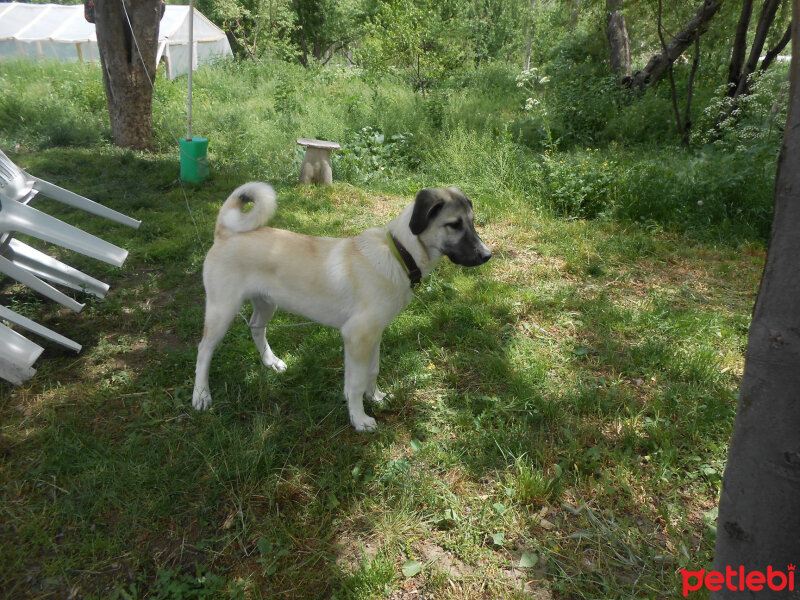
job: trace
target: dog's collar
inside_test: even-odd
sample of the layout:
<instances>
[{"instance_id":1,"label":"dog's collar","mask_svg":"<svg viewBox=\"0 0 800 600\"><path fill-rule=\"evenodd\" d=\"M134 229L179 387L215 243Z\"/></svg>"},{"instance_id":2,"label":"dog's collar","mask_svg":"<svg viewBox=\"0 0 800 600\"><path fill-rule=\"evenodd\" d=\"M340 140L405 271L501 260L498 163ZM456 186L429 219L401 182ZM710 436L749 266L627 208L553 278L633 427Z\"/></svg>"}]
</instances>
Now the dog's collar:
<instances>
[{"instance_id":1,"label":"dog's collar","mask_svg":"<svg viewBox=\"0 0 800 600\"><path fill-rule=\"evenodd\" d=\"M412 255L387 228L387 238L393 253L404 269L410 280L412 291L420 282L422 277L422 273Z\"/></svg>"}]
</instances>

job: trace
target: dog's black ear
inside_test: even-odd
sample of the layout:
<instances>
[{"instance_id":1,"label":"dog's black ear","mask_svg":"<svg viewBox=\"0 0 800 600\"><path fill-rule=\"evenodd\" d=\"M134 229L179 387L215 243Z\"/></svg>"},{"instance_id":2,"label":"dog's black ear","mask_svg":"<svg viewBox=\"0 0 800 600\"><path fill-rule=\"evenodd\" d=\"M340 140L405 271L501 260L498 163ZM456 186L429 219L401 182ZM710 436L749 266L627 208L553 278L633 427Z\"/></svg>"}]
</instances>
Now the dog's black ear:
<instances>
[{"instance_id":1,"label":"dog's black ear","mask_svg":"<svg viewBox=\"0 0 800 600\"><path fill-rule=\"evenodd\" d=\"M429 223L438 213L444 205L444 201L434 189L427 188L418 192L409 224L411 231L414 235L418 235L426 229Z\"/></svg>"}]
</instances>

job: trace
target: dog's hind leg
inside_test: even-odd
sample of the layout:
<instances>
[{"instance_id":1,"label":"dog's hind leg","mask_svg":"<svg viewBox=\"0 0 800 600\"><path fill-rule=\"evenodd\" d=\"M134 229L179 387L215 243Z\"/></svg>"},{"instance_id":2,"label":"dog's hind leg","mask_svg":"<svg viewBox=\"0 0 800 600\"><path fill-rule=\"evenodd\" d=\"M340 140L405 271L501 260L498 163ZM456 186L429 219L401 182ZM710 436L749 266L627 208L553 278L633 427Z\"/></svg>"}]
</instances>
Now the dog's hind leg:
<instances>
[{"instance_id":1,"label":"dog's hind leg","mask_svg":"<svg viewBox=\"0 0 800 600\"><path fill-rule=\"evenodd\" d=\"M266 326L274 314L276 306L260 297L253 297L251 300L253 307L253 312L249 322L249 325L254 342L262 359L263 364L279 373L285 371L287 367L285 363L274 355L266 339Z\"/></svg>"},{"instance_id":2,"label":"dog's hind leg","mask_svg":"<svg viewBox=\"0 0 800 600\"><path fill-rule=\"evenodd\" d=\"M240 305L238 301L214 304L207 299L204 330L203 336L198 348L195 379L192 401L193 407L198 410L205 410L211 406L212 400L209 389L208 378L211 360L215 350L227 331Z\"/></svg>"},{"instance_id":3,"label":"dog's hind leg","mask_svg":"<svg viewBox=\"0 0 800 600\"><path fill-rule=\"evenodd\" d=\"M347 323L341 331L344 342L345 362L345 378L344 393L348 403L348 407L351 424L358 431L373 431L378 427L375 419L367 415L364 411L363 401L369 382L371 361L380 340L380 334L375 335L375 330L363 323Z\"/></svg>"}]
</instances>

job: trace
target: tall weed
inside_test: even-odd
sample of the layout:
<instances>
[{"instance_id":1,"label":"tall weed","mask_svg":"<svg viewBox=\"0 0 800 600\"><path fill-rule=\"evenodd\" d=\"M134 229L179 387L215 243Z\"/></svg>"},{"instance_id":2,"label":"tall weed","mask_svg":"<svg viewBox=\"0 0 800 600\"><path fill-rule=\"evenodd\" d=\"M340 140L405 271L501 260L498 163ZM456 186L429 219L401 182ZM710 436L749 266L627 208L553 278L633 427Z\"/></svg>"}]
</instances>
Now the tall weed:
<instances>
[{"instance_id":1,"label":"tall weed","mask_svg":"<svg viewBox=\"0 0 800 600\"><path fill-rule=\"evenodd\" d=\"M678 150L664 91L649 92L641 98L631 98L598 73L593 42L584 47L574 40L564 39L537 73L535 88L520 87L519 69L496 62L456 73L423 97L390 73L379 74L348 66L306 68L283 62L230 62L204 67L195 72L192 133L210 138L209 159L213 171L235 180L263 179L280 183L295 183L304 152L294 141L302 136L338 141L343 147L333 154L334 179L362 187L376 186L407 195L424 185L458 185L475 198L490 199L499 207L506 201L569 218L617 218L648 223L702 237L766 238L771 216L771 198L775 160L785 112L786 91L777 74L754 81L754 94L742 103L731 124L714 130L715 115L725 108L723 99L713 103L695 127L694 150ZM53 146L95 147L111 143L101 73L97 66L17 62L0 65L0 145L6 150L34 151ZM178 141L186 129L186 80L167 80L161 75L156 79L153 110L157 153L178 158ZM538 102L525 111L530 97Z\"/></svg>"},{"instance_id":2,"label":"tall weed","mask_svg":"<svg viewBox=\"0 0 800 600\"><path fill-rule=\"evenodd\" d=\"M0 146L10 149L17 146L35 148L55 146L73 146L86 147L105 143L111 138L102 81L99 70L90 65L66 65L48 61L37 63L18 60L3 63L0 72Z\"/></svg>"}]
</instances>

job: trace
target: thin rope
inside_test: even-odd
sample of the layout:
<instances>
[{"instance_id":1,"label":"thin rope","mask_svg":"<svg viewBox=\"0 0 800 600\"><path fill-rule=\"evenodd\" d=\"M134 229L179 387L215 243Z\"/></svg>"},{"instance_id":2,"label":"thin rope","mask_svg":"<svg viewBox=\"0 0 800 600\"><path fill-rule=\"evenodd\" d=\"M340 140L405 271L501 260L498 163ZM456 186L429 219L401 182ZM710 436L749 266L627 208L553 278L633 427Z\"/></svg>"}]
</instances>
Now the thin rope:
<instances>
[{"instance_id":1,"label":"thin rope","mask_svg":"<svg viewBox=\"0 0 800 600\"><path fill-rule=\"evenodd\" d=\"M139 46L138 41L133 30L132 24L125 4L125 0L120 0L137 53L141 62L148 82L153 93L153 99L159 106L163 114L164 123L169 134L180 148L180 141L175 135L169 122L165 108L162 103L158 102L154 83L151 78ZM202 246L203 242L199 232L199 228L193 214L183 182L180 178L178 179L187 210L194 227L198 243Z\"/></svg>"},{"instance_id":2,"label":"thin rope","mask_svg":"<svg viewBox=\"0 0 800 600\"><path fill-rule=\"evenodd\" d=\"M311 321L306 321L304 322L294 323L273 325L269 325L269 329L275 329L295 327L314 325L318 323ZM250 325L249 321L240 309L239 315L245 323L248 328L252 330L264 328L266 330L268 323L260 326Z\"/></svg>"},{"instance_id":3,"label":"thin rope","mask_svg":"<svg viewBox=\"0 0 800 600\"><path fill-rule=\"evenodd\" d=\"M133 41L138 55L141 62L148 82L153 93L153 99L162 111L164 123L169 134L179 146L180 143L171 126L164 105L158 101L154 83L151 78L139 46L138 41L133 30L132 24L125 4L125 0L120 0ZM180 186L188 213L193 223L198 243L202 245L202 241L197 223L193 214L183 182L179 179ZM316 324L312 321L306 321L306 322L276 325L271 325L270 328L274 329L306 326ZM240 310L239 315L243 320L249 329L260 329L261 327L251 326L244 314Z\"/></svg>"}]
</instances>

